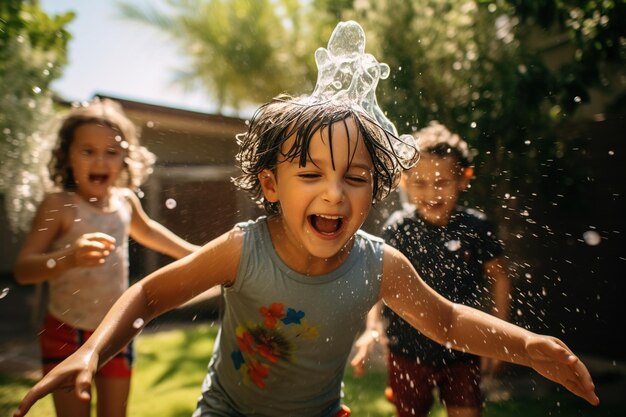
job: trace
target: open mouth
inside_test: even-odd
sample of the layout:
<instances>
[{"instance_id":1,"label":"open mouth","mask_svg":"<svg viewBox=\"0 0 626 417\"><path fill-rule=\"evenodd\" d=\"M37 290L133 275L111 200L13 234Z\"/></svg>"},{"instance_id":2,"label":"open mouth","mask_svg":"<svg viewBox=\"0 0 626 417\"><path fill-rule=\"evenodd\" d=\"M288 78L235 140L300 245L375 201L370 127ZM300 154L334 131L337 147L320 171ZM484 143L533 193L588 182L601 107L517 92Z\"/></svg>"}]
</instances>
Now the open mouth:
<instances>
[{"instance_id":1,"label":"open mouth","mask_svg":"<svg viewBox=\"0 0 626 417\"><path fill-rule=\"evenodd\" d=\"M437 201L435 202L429 202L425 205L430 209L431 209L435 210L443 206L443 204L441 201Z\"/></svg>"},{"instance_id":2,"label":"open mouth","mask_svg":"<svg viewBox=\"0 0 626 417\"><path fill-rule=\"evenodd\" d=\"M342 227L344 220L342 216L330 215L323 215L312 215L308 216L309 222L314 230L323 235L332 235L338 232Z\"/></svg>"},{"instance_id":3,"label":"open mouth","mask_svg":"<svg viewBox=\"0 0 626 417\"><path fill-rule=\"evenodd\" d=\"M108 181L109 175L105 174L89 174L89 181L93 183L100 184L106 183Z\"/></svg>"}]
</instances>

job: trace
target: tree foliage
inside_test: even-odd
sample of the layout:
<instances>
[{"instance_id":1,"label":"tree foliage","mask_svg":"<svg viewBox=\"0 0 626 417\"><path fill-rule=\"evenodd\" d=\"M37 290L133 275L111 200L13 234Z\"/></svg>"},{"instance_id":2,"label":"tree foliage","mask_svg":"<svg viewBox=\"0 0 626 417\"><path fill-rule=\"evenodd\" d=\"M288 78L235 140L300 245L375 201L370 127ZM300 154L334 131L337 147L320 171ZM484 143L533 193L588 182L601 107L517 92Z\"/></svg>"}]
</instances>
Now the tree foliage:
<instances>
[{"instance_id":1,"label":"tree foliage","mask_svg":"<svg viewBox=\"0 0 626 417\"><path fill-rule=\"evenodd\" d=\"M191 61L182 79L197 82L223 104L236 107L242 103L260 103L283 91L296 94L310 92L317 76L312 56L316 48L325 45L334 26L341 20L355 19L365 28L368 51L391 67L391 77L378 85L378 102L402 134L420 128L437 119L468 140L479 152L480 179L486 183L475 196L485 202L486 195L502 197L490 200L495 205L532 177L541 177L535 155L548 160L559 154L559 144L548 133L590 99L589 89L602 88L609 92L622 91L608 105L615 110L623 99L623 69L626 41L623 35L625 16L623 3L610 1L522 0L312 0L305 2L290 0L170 0L171 14L125 6L125 15L160 26L183 46ZM536 40L537 36L571 48L571 56L556 66L546 58L546 47Z\"/></svg>"},{"instance_id":2,"label":"tree foliage","mask_svg":"<svg viewBox=\"0 0 626 417\"><path fill-rule=\"evenodd\" d=\"M54 113L50 83L61 75L62 69L66 62L66 45L71 36L64 28L73 18L72 13L51 17L44 12L37 1L4 0L0 5L0 96L0 157L2 161L0 169L0 192L4 194L5 204L11 225L15 230L28 228L30 218L44 191L45 165L52 142L47 136L49 124L54 117Z\"/></svg>"},{"instance_id":3,"label":"tree foliage","mask_svg":"<svg viewBox=\"0 0 626 417\"><path fill-rule=\"evenodd\" d=\"M245 104L264 102L282 91L290 91L295 85L299 91L310 91L313 86L310 76L313 59L310 44L311 38L315 37L308 22L312 15L307 5L295 0L167 0L167 10L160 10L150 6L141 8L129 2L120 3L121 14L125 17L154 26L177 42L187 60L177 72L176 79L189 89L200 88L214 95L221 109L228 106L236 109Z\"/></svg>"}]
</instances>

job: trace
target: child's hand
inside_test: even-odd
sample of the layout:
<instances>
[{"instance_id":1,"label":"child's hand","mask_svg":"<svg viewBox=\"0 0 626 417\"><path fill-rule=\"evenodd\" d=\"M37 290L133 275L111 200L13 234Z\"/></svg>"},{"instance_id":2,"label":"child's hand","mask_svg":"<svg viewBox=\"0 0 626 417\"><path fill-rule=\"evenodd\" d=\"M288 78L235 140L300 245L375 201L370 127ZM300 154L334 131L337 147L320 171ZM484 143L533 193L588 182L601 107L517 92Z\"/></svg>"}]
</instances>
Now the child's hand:
<instances>
[{"instance_id":1,"label":"child's hand","mask_svg":"<svg viewBox=\"0 0 626 417\"><path fill-rule=\"evenodd\" d=\"M387 339L384 331L376 330L367 330L356 340L355 345L356 352L350 363L356 377L360 377L364 375L365 371L365 363L376 344L379 343L386 349L388 340Z\"/></svg>"},{"instance_id":2,"label":"child's hand","mask_svg":"<svg viewBox=\"0 0 626 417\"><path fill-rule=\"evenodd\" d=\"M599 405L599 399L595 393L595 387L591 377L586 367L578 357L574 355L568 347L561 340L548 336L534 336L526 342L526 349L533 368L543 376L553 381L560 383L573 393L588 401L591 405Z\"/></svg>"},{"instance_id":3,"label":"child's hand","mask_svg":"<svg viewBox=\"0 0 626 417\"><path fill-rule=\"evenodd\" d=\"M85 352L81 349L56 366L53 370L41 379L24 397L12 417L21 417L25 415L35 403L40 399L56 390L65 390L69 391L74 390L77 397L83 401L89 401L93 376L97 369L98 355L89 352Z\"/></svg>"},{"instance_id":4,"label":"child's hand","mask_svg":"<svg viewBox=\"0 0 626 417\"><path fill-rule=\"evenodd\" d=\"M115 238L103 233L89 233L81 236L74 242L72 250L73 264L77 267L92 267L101 265L105 262L105 258L109 256L111 252L115 250Z\"/></svg>"}]
</instances>

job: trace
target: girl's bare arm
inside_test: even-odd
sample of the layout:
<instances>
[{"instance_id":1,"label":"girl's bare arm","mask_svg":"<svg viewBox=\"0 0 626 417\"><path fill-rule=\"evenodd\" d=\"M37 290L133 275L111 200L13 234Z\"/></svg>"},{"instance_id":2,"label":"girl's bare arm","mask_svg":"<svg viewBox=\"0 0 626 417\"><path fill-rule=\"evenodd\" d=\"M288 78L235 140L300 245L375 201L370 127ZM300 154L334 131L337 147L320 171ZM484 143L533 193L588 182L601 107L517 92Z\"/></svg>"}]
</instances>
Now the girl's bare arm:
<instances>
[{"instance_id":1,"label":"girl's bare arm","mask_svg":"<svg viewBox=\"0 0 626 417\"><path fill-rule=\"evenodd\" d=\"M144 211L138 198L134 193L129 193L129 198L133 211L130 233L135 240L148 248L167 255L175 259L179 259L201 248L186 241L156 221L151 219Z\"/></svg>"}]
</instances>

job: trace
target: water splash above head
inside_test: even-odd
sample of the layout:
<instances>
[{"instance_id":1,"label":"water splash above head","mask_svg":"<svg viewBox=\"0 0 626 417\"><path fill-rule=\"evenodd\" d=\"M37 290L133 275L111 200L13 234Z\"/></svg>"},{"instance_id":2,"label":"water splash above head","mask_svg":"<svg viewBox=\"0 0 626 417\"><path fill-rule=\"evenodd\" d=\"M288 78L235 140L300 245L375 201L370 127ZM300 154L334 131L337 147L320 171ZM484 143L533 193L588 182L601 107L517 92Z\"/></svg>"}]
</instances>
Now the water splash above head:
<instances>
[{"instance_id":1,"label":"water splash above head","mask_svg":"<svg viewBox=\"0 0 626 417\"><path fill-rule=\"evenodd\" d=\"M389 65L383 63L379 63L374 56L365 52L365 34L362 28L356 21L339 22L331 35L327 48L319 47L315 53L315 58L318 69L318 76L316 85L311 97L315 99L328 100L344 100L354 102L364 108L383 128L397 135L396 127L385 116L377 103L376 96L376 88L379 80L388 78L390 71Z\"/></svg>"},{"instance_id":2,"label":"water splash above head","mask_svg":"<svg viewBox=\"0 0 626 417\"><path fill-rule=\"evenodd\" d=\"M396 126L387 118L377 102L376 91L379 80L388 78L390 74L390 67L385 63L381 63L372 55L365 52L366 37L363 28L355 21L338 22L330 37L327 48L319 47L315 53L315 59L318 69L318 75L316 85L313 92L307 101L348 101L363 108L382 128L398 137ZM394 145L395 152L403 158L410 159L417 149L417 143L411 135L401 135Z\"/></svg>"}]
</instances>

